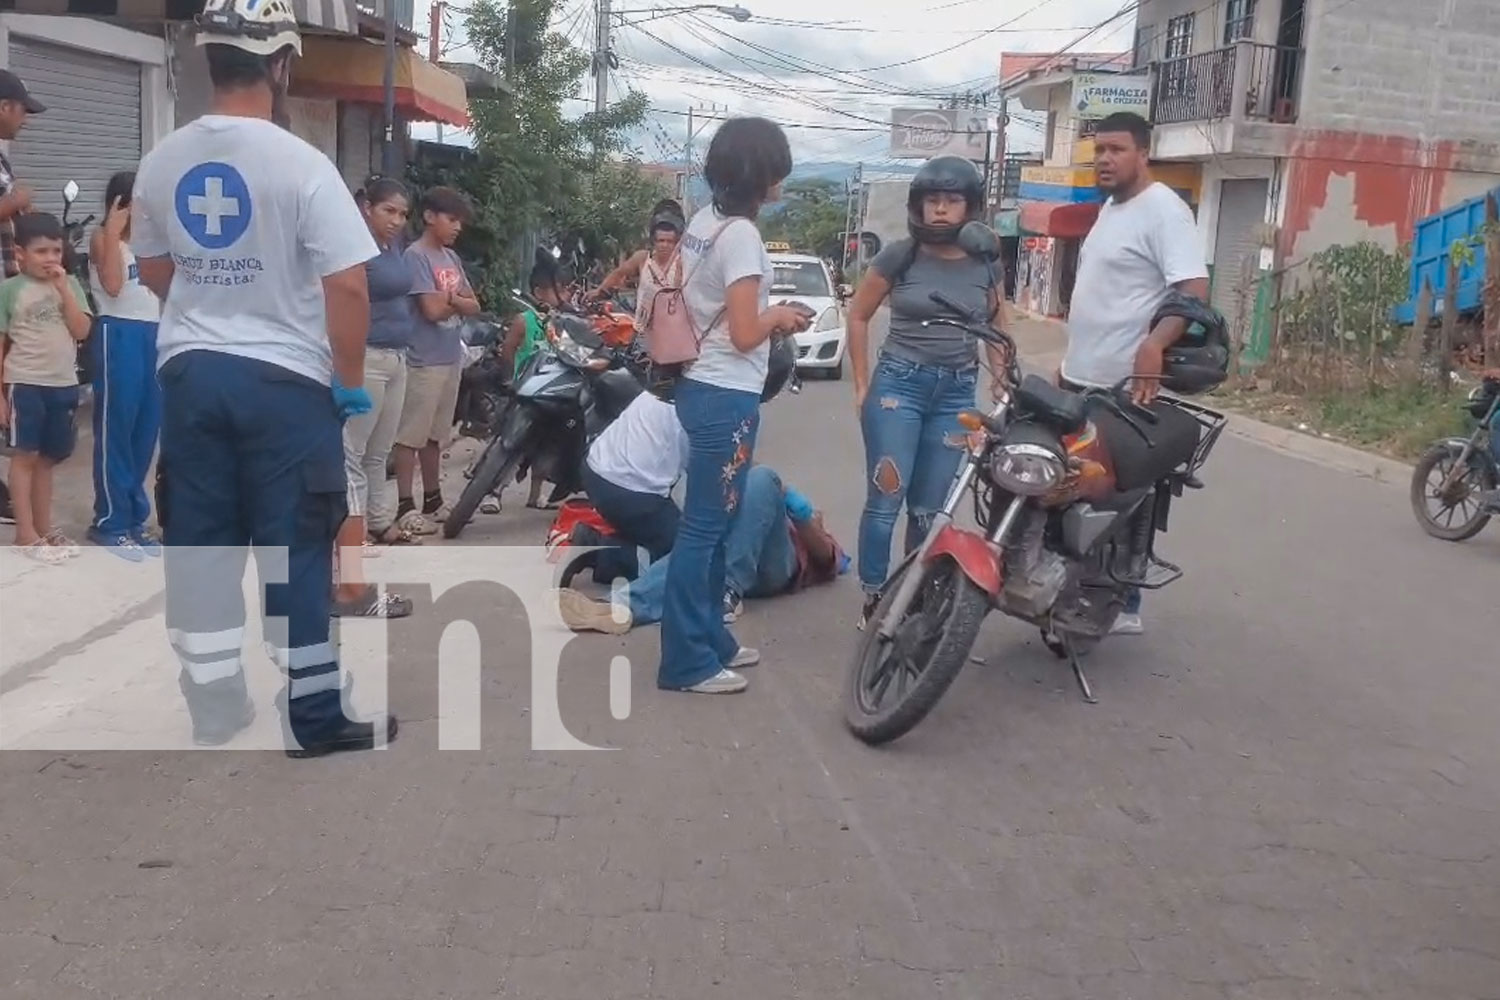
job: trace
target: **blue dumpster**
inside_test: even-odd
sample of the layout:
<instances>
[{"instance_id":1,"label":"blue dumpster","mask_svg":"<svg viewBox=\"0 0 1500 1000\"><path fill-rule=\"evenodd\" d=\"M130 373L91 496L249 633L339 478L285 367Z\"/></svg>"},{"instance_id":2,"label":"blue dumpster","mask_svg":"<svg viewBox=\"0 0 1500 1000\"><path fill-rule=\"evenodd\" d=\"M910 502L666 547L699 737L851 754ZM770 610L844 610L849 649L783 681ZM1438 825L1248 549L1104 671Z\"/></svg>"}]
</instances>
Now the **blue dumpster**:
<instances>
[{"instance_id":1,"label":"blue dumpster","mask_svg":"<svg viewBox=\"0 0 1500 1000\"><path fill-rule=\"evenodd\" d=\"M1408 300L1393 308L1393 317L1398 323L1409 324L1414 322L1418 299L1424 282L1432 286L1434 297L1433 316L1440 315L1448 292L1447 283L1450 248L1457 240L1481 236L1486 217L1485 202L1490 195L1500 199L1500 186L1487 194L1457 204L1419 221L1415 226L1411 258L1411 273ZM1479 310L1485 270L1485 250L1482 240L1476 239L1471 260L1460 267L1458 287L1454 292L1460 313L1471 313Z\"/></svg>"}]
</instances>

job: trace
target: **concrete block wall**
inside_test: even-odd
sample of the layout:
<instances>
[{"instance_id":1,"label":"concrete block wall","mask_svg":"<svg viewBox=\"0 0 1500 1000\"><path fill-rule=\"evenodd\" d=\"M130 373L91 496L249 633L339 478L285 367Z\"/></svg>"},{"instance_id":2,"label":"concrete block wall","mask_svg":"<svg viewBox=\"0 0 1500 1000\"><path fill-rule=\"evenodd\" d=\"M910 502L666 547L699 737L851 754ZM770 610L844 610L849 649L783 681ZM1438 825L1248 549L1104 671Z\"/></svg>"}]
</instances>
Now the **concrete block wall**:
<instances>
[{"instance_id":1,"label":"concrete block wall","mask_svg":"<svg viewBox=\"0 0 1500 1000\"><path fill-rule=\"evenodd\" d=\"M1500 4L1492 0L1359 0L1308 0L1306 42L1307 52L1298 125L1313 129L1349 131L1433 141L1464 141L1485 144L1500 143Z\"/></svg>"}]
</instances>

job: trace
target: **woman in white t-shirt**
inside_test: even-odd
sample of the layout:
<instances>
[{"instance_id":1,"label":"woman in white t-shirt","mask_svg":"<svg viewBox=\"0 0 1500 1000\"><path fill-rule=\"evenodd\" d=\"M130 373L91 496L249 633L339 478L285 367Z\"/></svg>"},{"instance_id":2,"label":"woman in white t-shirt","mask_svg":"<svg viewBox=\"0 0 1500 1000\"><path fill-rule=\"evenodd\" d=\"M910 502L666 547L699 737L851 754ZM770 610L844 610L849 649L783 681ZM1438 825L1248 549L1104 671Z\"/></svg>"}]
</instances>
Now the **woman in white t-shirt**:
<instances>
[{"instance_id":1,"label":"woman in white t-shirt","mask_svg":"<svg viewBox=\"0 0 1500 1000\"><path fill-rule=\"evenodd\" d=\"M810 321L793 307L768 305L772 268L754 220L763 204L775 200L792 165L789 144L780 127L760 117L728 120L713 137L703 173L713 193L712 204L693 216L679 244L684 274L683 297L695 329L703 333L698 359L689 364L677 385L675 407L690 446L683 509L665 589L658 684L660 688L705 693L733 693L748 685L732 668L755 665L760 654L740 646L724 623L725 542L750 467L757 430L760 398L766 383L770 337L805 330Z\"/></svg>"},{"instance_id":2,"label":"woman in white t-shirt","mask_svg":"<svg viewBox=\"0 0 1500 1000\"><path fill-rule=\"evenodd\" d=\"M93 351L93 406L95 511L88 538L132 562L160 552L157 536L146 526L151 510L144 484L156 448L161 412L160 390L156 379L157 333L162 303L141 281L130 243L130 209L135 172L116 173L108 183L105 196L106 216L90 241L89 280L97 306L98 322L89 348Z\"/></svg>"}]
</instances>

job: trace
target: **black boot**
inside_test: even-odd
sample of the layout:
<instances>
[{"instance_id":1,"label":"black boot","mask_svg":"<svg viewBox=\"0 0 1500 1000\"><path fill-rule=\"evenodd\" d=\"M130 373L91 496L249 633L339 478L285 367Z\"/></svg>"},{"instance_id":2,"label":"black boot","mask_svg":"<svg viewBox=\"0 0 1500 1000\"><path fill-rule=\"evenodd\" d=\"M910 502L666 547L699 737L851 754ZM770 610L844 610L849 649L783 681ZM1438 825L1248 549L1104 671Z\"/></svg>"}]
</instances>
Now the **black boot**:
<instances>
[{"instance_id":1,"label":"black boot","mask_svg":"<svg viewBox=\"0 0 1500 1000\"><path fill-rule=\"evenodd\" d=\"M379 715L368 721L359 721L343 717L332 726L311 737L298 740L300 746L290 747L285 751L288 757L296 759L312 758L342 752L373 750L377 745L377 735L384 729L383 743L389 743L395 740L398 730L398 719L392 715Z\"/></svg>"},{"instance_id":2,"label":"black boot","mask_svg":"<svg viewBox=\"0 0 1500 1000\"><path fill-rule=\"evenodd\" d=\"M287 756L296 759L312 758L336 753L371 750L380 744L393 742L398 732L398 719L392 715L378 715L368 720L351 719L344 712L343 705L352 693L352 677L342 689L298 699L295 716L288 710L284 693L282 701Z\"/></svg>"},{"instance_id":3,"label":"black boot","mask_svg":"<svg viewBox=\"0 0 1500 1000\"><path fill-rule=\"evenodd\" d=\"M249 699L242 673L205 684L196 684L185 670L179 673L179 687L187 703L193 724L193 741L200 746L222 746L252 723L255 717L254 705Z\"/></svg>"}]
</instances>

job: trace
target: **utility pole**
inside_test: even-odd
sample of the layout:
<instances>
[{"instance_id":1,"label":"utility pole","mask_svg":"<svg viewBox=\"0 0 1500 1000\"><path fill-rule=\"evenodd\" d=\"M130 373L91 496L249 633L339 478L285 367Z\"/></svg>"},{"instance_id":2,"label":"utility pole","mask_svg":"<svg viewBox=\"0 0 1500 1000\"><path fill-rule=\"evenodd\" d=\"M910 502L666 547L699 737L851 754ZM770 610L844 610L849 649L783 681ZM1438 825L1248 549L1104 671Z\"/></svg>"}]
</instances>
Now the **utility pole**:
<instances>
[{"instance_id":1,"label":"utility pole","mask_svg":"<svg viewBox=\"0 0 1500 1000\"><path fill-rule=\"evenodd\" d=\"M853 218L853 234L855 250L855 263L853 273L864 276L864 213L867 202L864 186L864 160L860 161L853 172L853 194L859 207Z\"/></svg>"},{"instance_id":2,"label":"utility pole","mask_svg":"<svg viewBox=\"0 0 1500 1000\"><path fill-rule=\"evenodd\" d=\"M687 114L687 124L686 143L684 148L685 166L682 201L685 214L690 218L692 214L691 197L691 182L694 175L694 143L698 133L716 118L707 118L698 129L694 128L695 111L711 111L716 113L720 110L717 104L700 103L695 106L690 105Z\"/></svg>"},{"instance_id":3,"label":"utility pole","mask_svg":"<svg viewBox=\"0 0 1500 1000\"><path fill-rule=\"evenodd\" d=\"M389 176L395 176L399 171L395 145L395 89L394 84L396 53L396 29L395 0L381 0L384 4L383 18L384 42L383 96L384 102L384 141L382 149L382 172Z\"/></svg>"},{"instance_id":4,"label":"utility pole","mask_svg":"<svg viewBox=\"0 0 1500 1000\"><path fill-rule=\"evenodd\" d=\"M689 105L687 113L687 128L686 141L684 149L685 159L684 179L681 199L685 216L690 219L692 215L691 200L691 184L693 168L693 106Z\"/></svg>"},{"instance_id":5,"label":"utility pole","mask_svg":"<svg viewBox=\"0 0 1500 1000\"><path fill-rule=\"evenodd\" d=\"M441 39L442 19L447 4L446 0L435 0L430 8L429 43L429 60L434 66L439 63L441 55ZM441 144L443 140L443 124L439 121L436 126L436 141ZM393 5L393 0L383 0L388 4Z\"/></svg>"},{"instance_id":6,"label":"utility pole","mask_svg":"<svg viewBox=\"0 0 1500 1000\"><path fill-rule=\"evenodd\" d=\"M595 113L602 113L606 108L608 100L608 87L611 38L611 0L597 0L596 39L594 56L595 86Z\"/></svg>"}]
</instances>

